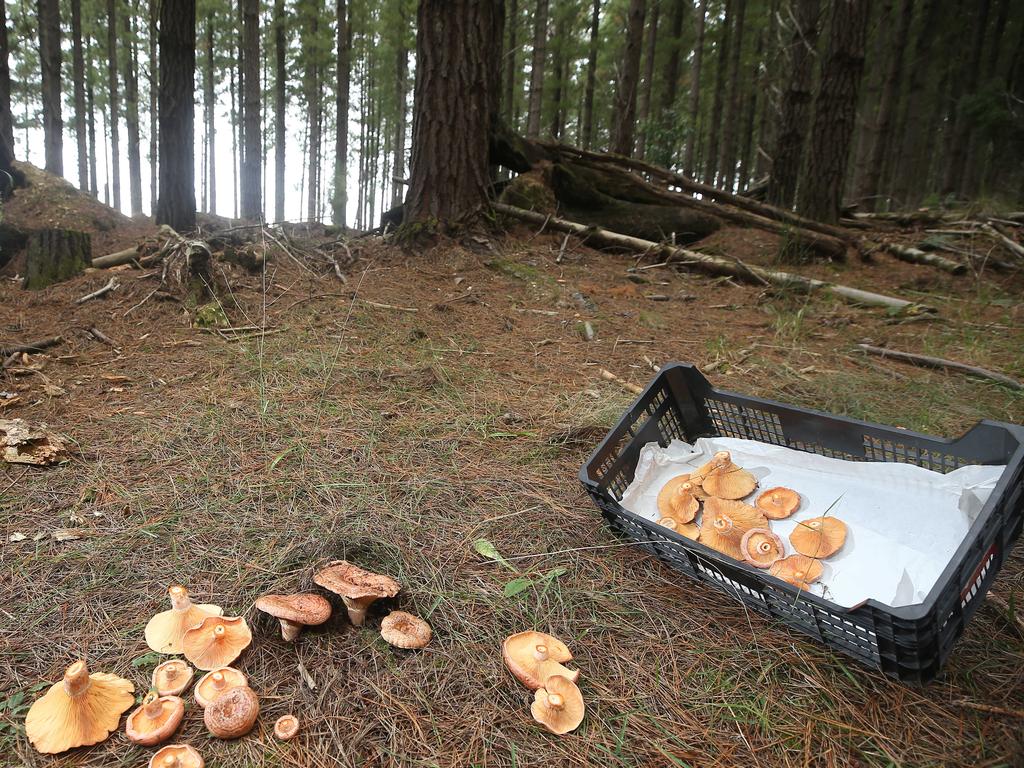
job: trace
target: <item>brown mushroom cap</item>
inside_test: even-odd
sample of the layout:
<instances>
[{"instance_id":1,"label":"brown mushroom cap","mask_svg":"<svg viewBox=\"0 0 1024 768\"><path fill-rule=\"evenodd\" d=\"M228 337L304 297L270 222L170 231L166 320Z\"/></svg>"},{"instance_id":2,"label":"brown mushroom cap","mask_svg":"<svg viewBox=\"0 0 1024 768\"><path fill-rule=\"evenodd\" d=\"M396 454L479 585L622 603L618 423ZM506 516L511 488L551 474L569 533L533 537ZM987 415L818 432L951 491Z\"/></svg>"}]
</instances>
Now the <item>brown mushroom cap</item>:
<instances>
[{"instance_id":1,"label":"brown mushroom cap","mask_svg":"<svg viewBox=\"0 0 1024 768\"><path fill-rule=\"evenodd\" d=\"M777 561L770 567L769 574L789 583L797 588L805 590L813 583L819 580L823 572L823 564L818 560L804 555L796 554Z\"/></svg>"},{"instance_id":2,"label":"brown mushroom cap","mask_svg":"<svg viewBox=\"0 0 1024 768\"><path fill-rule=\"evenodd\" d=\"M191 666L181 659L172 659L157 665L152 674L152 685L159 695L164 696L168 695L175 696L179 695L186 690L193 680L194 672Z\"/></svg>"},{"instance_id":3,"label":"brown mushroom cap","mask_svg":"<svg viewBox=\"0 0 1024 768\"><path fill-rule=\"evenodd\" d=\"M44 754L56 754L75 747L96 744L106 739L118 726L121 714L134 704L134 685L129 681L109 673L89 673L84 660L79 660L67 668L63 680L55 684L33 703L25 719L26 735L36 750Z\"/></svg>"},{"instance_id":4,"label":"brown mushroom cap","mask_svg":"<svg viewBox=\"0 0 1024 768\"><path fill-rule=\"evenodd\" d=\"M235 617L208 616L202 623L186 632L183 641L184 656L200 670L211 670L231 664L251 642L252 635L244 617Z\"/></svg>"},{"instance_id":5,"label":"brown mushroom cap","mask_svg":"<svg viewBox=\"0 0 1024 768\"><path fill-rule=\"evenodd\" d=\"M767 528L752 528L743 535L740 546L745 561L758 568L768 568L777 561L783 558L785 551L785 546L780 537Z\"/></svg>"},{"instance_id":6,"label":"brown mushroom cap","mask_svg":"<svg viewBox=\"0 0 1024 768\"><path fill-rule=\"evenodd\" d=\"M825 558L831 556L841 549L846 540L847 528L844 522L834 517L818 517L799 522L790 535L790 541L797 552L812 558Z\"/></svg>"},{"instance_id":7,"label":"brown mushroom cap","mask_svg":"<svg viewBox=\"0 0 1024 768\"><path fill-rule=\"evenodd\" d=\"M196 701L202 708L206 708L214 700L219 696L234 688L248 686L247 678L242 672L231 667L221 667L209 672L201 678L196 685L194 693Z\"/></svg>"},{"instance_id":8,"label":"brown mushroom cap","mask_svg":"<svg viewBox=\"0 0 1024 768\"><path fill-rule=\"evenodd\" d=\"M697 540L700 532L700 526L693 522L681 524L673 517L662 517L657 520L656 523L683 536L692 540Z\"/></svg>"},{"instance_id":9,"label":"brown mushroom cap","mask_svg":"<svg viewBox=\"0 0 1024 768\"><path fill-rule=\"evenodd\" d=\"M659 492L657 499L658 508L662 517L679 517L673 505L674 502L678 503L681 511L689 508L689 500L676 501L684 485L688 485L686 496L696 501L694 494L696 487L691 480L691 474L683 474L670 479ZM680 520L680 522L689 522L689 520ZM694 508L694 515L697 509Z\"/></svg>"},{"instance_id":10,"label":"brown mushroom cap","mask_svg":"<svg viewBox=\"0 0 1024 768\"><path fill-rule=\"evenodd\" d=\"M737 560L744 560L741 546L743 535L752 528L768 528L768 521L756 508L739 501L712 497L705 501L703 518L698 541Z\"/></svg>"},{"instance_id":11,"label":"brown mushroom cap","mask_svg":"<svg viewBox=\"0 0 1024 768\"><path fill-rule=\"evenodd\" d=\"M426 646L432 639L432 629L426 621L404 611L393 611L381 622L381 634L384 640L393 646L405 649L420 649Z\"/></svg>"},{"instance_id":12,"label":"brown mushroom cap","mask_svg":"<svg viewBox=\"0 0 1024 768\"><path fill-rule=\"evenodd\" d=\"M287 714L282 716L275 722L274 729L274 734L277 739L284 741L290 740L296 736L299 730L300 723L298 717L292 714Z\"/></svg>"},{"instance_id":13,"label":"brown mushroom cap","mask_svg":"<svg viewBox=\"0 0 1024 768\"><path fill-rule=\"evenodd\" d=\"M254 691L245 685L232 689L219 696L207 706L204 712L204 723L211 734L222 739L234 739L246 734L252 729L259 712L259 701Z\"/></svg>"},{"instance_id":14,"label":"brown mushroom cap","mask_svg":"<svg viewBox=\"0 0 1024 768\"><path fill-rule=\"evenodd\" d=\"M171 737L180 724L184 715L184 701L176 696L160 696L152 690L145 698L142 704L127 717L125 728L126 736L130 741L143 746L151 746L161 743Z\"/></svg>"},{"instance_id":15,"label":"brown mushroom cap","mask_svg":"<svg viewBox=\"0 0 1024 768\"><path fill-rule=\"evenodd\" d=\"M540 689L550 676L561 675L573 682L579 677L579 670L571 670L563 666L561 662L572 661L572 654L564 643L551 635L535 631L527 631L509 636L503 643L503 659L507 667L518 680L532 690Z\"/></svg>"},{"instance_id":16,"label":"brown mushroom cap","mask_svg":"<svg viewBox=\"0 0 1024 768\"><path fill-rule=\"evenodd\" d=\"M401 585L391 577L367 571L345 560L330 562L327 567L315 574L314 579L315 583L342 597L353 625L360 626L364 623L367 610L372 603L381 598L394 596L401 590Z\"/></svg>"},{"instance_id":17,"label":"brown mushroom cap","mask_svg":"<svg viewBox=\"0 0 1024 768\"><path fill-rule=\"evenodd\" d=\"M183 653L182 642L186 631L199 624L208 616L220 616L223 612L219 606L210 604L193 604L185 587L180 585L175 585L168 588L168 594L172 605L171 609L156 614L149 621L145 629L145 637L148 647L159 653L174 654Z\"/></svg>"},{"instance_id":18,"label":"brown mushroom cap","mask_svg":"<svg viewBox=\"0 0 1024 768\"><path fill-rule=\"evenodd\" d=\"M278 619L281 627L282 637L285 641L292 642L298 637L303 627L322 624L331 616L331 605L324 597L314 594L298 594L288 595L268 594L258 599L255 604L256 608Z\"/></svg>"},{"instance_id":19,"label":"brown mushroom cap","mask_svg":"<svg viewBox=\"0 0 1024 768\"><path fill-rule=\"evenodd\" d=\"M772 520L786 519L799 508L801 500L799 493L791 489L783 487L774 487L763 492L759 495L755 503L756 507L762 511L766 517Z\"/></svg>"},{"instance_id":20,"label":"brown mushroom cap","mask_svg":"<svg viewBox=\"0 0 1024 768\"><path fill-rule=\"evenodd\" d=\"M553 675L546 680L544 686L536 691L535 699L531 706L531 712L535 720L555 735L561 735L572 731L580 725L585 715L585 706L581 692L573 681L561 675Z\"/></svg>"},{"instance_id":21,"label":"brown mushroom cap","mask_svg":"<svg viewBox=\"0 0 1024 768\"><path fill-rule=\"evenodd\" d=\"M712 460L713 466L701 480L701 485L704 491L711 496L731 500L740 499L750 494L757 486L757 481L754 476L734 463L728 451L719 451Z\"/></svg>"},{"instance_id":22,"label":"brown mushroom cap","mask_svg":"<svg viewBox=\"0 0 1024 768\"><path fill-rule=\"evenodd\" d=\"M183 744L174 744L163 747L152 756L149 762L149 768L205 768L205 762L203 758L193 747Z\"/></svg>"}]
</instances>

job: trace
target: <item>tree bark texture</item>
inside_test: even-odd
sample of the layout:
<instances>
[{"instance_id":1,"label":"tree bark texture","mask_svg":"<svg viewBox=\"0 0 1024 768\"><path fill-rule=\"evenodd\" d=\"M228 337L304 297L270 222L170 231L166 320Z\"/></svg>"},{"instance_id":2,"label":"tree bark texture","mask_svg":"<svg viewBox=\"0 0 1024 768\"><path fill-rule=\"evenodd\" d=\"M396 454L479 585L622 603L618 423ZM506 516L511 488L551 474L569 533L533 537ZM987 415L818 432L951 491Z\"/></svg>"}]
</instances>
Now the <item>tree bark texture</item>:
<instances>
[{"instance_id":1,"label":"tree bark texture","mask_svg":"<svg viewBox=\"0 0 1024 768\"><path fill-rule=\"evenodd\" d=\"M594 100L596 81L601 0L593 0L590 28L589 46L586 73L581 133L583 148L588 149L592 148L594 128L593 120Z\"/></svg>"},{"instance_id":2,"label":"tree bark texture","mask_svg":"<svg viewBox=\"0 0 1024 768\"><path fill-rule=\"evenodd\" d=\"M616 87L614 112L612 122L611 151L627 156L632 156L634 149L634 138L636 125L637 103L644 25L646 14L646 0L630 0L626 21L625 44Z\"/></svg>"},{"instance_id":3,"label":"tree bark texture","mask_svg":"<svg viewBox=\"0 0 1024 768\"><path fill-rule=\"evenodd\" d=\"M107 0L107 46L108 68L108 119L110 138L111 183L110 188L112 206L119 211L121 206L120 183L120 146L119 135L120 107L118 62L117 11L116 0Z\"/></svg>"},{"instance_id":4,"label":"tree bark texture","mask_svg":"<svg viewBox=\"0 0 1024 768\"><path fill-rule=\"evenodd\" d=\"M243 54L242 58L244 73L242 98L244 149L240 183L240 211L242 218L252 220L263 220L262 189L262 153L260 63L261 59L259 17L260 0L242 0L242 21Z\"/></svg>"},{"instance_id":5,"label":"tree bark texture","mask_svg":"<svg viewBox=\"0 0 1024 768\"><path fill-rule=\"evenodd\" d=\"M81 0L70 0L72 39L72 63L74 86L74 118L77 154L78 184L80 189L84 191L89 189L89 175L86 115L85 72L82 39Z\"/></svg>"},{"instance_id":6,"label":"tree bark texture","mask_svg":"<svg viewBox=\"0 0 1024 768\"><path fill-rule=\"evenodd\" d=\"M636 142L636 157L643 159L647 151L648 138L653 129L652 123L652 105L654 70L660 8L658 0L654 0L649 15L643 54L644 68L644 75L639 95L637 121L639 130Z\"/></svg>"},{"instance_id":7,"label":"tree bark texture","mask_svg":"<svg viewBox=\"0 0 1024 768\"><path fill-rule=\"evenodd\" d=\"M287 71L286 67L287 33L284 0L275 0L273 10L275 72L274 89L275 172L275 188L274 221L283 221L285 216L285 191L286 151ZM344 0L339 0L338 23L340 35L344 33L345 20L344 11ZM340 116L338 130L342 131L342 120ZM339 116L345 113L339 111Z\"/></svg>"},{"instance_id":8,"label":"tree bark texture","mask_svg":"<svg viewBox=\"0 0 1024 768\"><path fill-rule=\"evenodd\" d=\"M943 194L950 195L962 193L966 167L968 145L970 141L973 127L971 117L967 114L964 103L965 98L975 94L978 87L980 69L990 7L990 0L978 0L976 10L973 14L972 46L968 49L968 58L961 75L963 84L960 90L960 98L956 106L955 118L949 155L943 182Z\"/></svg>"},{"instance_id":9,"label":"tree bark texture","mask_svg":"<svg viewBox=\"0 0 1024 768\"><path fill-rule=\"evenodd\" d=\"M88 79L86 86L86 99L88 114L88 138L89 150L88 154L89 162L89 191L93 197L98 197L97 154L95 108L95 98L94 87L92 79ZM86 45L86 58L91 61L91 41L87 38ZM155 109L151 120L155 121ZM154 206L156 198L154 194L152 201ZM153 179L157 178L154 172Z\"/></svg>"},{"instance_id":10,"label":"tree bark texture","mask_svg":"<svg viewBox=\"0 0 1024 768\"><path fill-rule=\"evenodd\" d=\"M142 215L141 147L138 96L137 51L134 30L134 14L123 13L122 20L124 39L122 44L125 49L124 88L130 192L130 211L132 216Z\"/></svg>"},{"instance_id":11,"label":"tree bark texture","mask_svg":"<svg viewBox=\"0 0 1024 768\"><path fill-rule=\"evenodd\" d=\"M732 192L736 171L737 143L741 120L742 96L740 65L742 55L746 7L746 0L734 0L733 27L729 66L729 89L728 102L723 129L722 153L719 162L719 186Z\"/></svg>"},{"instance_id":12,"label":"tree bark texture","mask_svg":"<svg viewBox=\"0 0 1024 768\"><path fill-rule=\"evenodd\" d=\"M684 170L687 175L693 177L696 172L696 149L700 135L700 97L707 4L707 0L699 0L696 17L696 34L693 52L693 62L692 66L688 113L689 118L684 160Z\"/></svg>"},{"instance_id":13,"label":"tree bark texture","mask_svg":"<svg viewBox=\"0 0 1024 768\"><path fill-rule=\"evenodd\" d=\"M515 106L516 100L515 96L518 77L518 43L519 11L518 0L508 0L508 43L503 63L504 89L502 99L502 104L504 119L507 124L515 126L518 118Z\"/></svg>"},{"instance_id":14,"label":"tree bark texture","mask_svg":"<svg viewBox=\"0 0 1024 768\"><path fill-rule=\"evenodd\" d=\"M546 57L548 13L549 4L548 0L537 0L534 16L534 31L528 104L527 127L527 135L531 137L539 136L541 125L541 117L543 98L543 86Z\"/></svg>"},{"instance_id":15,"label":"tree bark texture","mask_svg":"<svg viewBox=\"0 0 1024 768\"><path fill-rule=\"evenodd\" d=\"M150 195L151 213L155 213L158 196L158 100L157 23L158 17L157 0L148 0L148 16L149 22L148 37L149 55L148 59L149 75L149 115L150 129L149 144L150 182ZM93 160L95 153L93 149Z\"/></svg>"},{"instance_id":16,"label":"tree bark texture","mask_svg":"<svg viewBox=\"0 0 1024 768\"><path fill-rule=\"evenodd\" d=\"M37 0L37 8L39 28L39 55L41 67L41 84L45 161L45 170L59 176L63 176L63 133L61 79L61 64L62 60L61 45L60 9L58 0Z\"/></svg>"},{"instance_id":17,"label":"tree bark texture","mask_svg":"<svg viewBox=\"0 0 1024 768\"><path fill-rule=\"evenodd\" d=\"M321 138L322 116L320 64L315 41L319 33L321 11L317 0L308 0L304 3L306 16L305 67L303 87L305 92L309 130L309 140L307 152L307 161L309 177L306 217L308 221L320 221Z\"/></svg>"},{"instance_id":18,"label":"tree bark texture","mask_svg":"<svg viewBox=\"0 0 1024 768\"><path fill-rule=\"evenodd\" d=\"M347 163L349 148L348 118L350 107L350 77L351 71L350 56L352 44L352 27L346 0L336 0L337 29L336 48L336 112L338 116L335 140L335 164L334 168L335 186L333 200L333 223L338 226L345 226L348 200L347 181ZM283 157L278 160L283 169ZM282 133L284 119L282 111ZM281 66L283 71L283 53Z\"/></svg>"},{"instance_id":19,"label":"tree bark texture","mask_svg":"<svg viewBox=\"0 0 1024 768\"><path fill-rule=\"evenodd\" d=\"M214 76L214 17L211 12L206 18L205 31L205 49L206 59L203 73L205 129L207 152L206 175L207 203L206 210L211 213L216 213L216 121L215 117L216 99Z\"/></svg>"},{"instance_id":20,"label":"tree bark texture","mask_svg":"<svg viewBox=\"0 0 1024 768\"><path fill-rule=\"evenodd\" d=\"M9 54L9 46L6 11L6 0L0 0L0 141L13 155L14 139L13 115L11 107L11 84Z\"/></svg>"},{"instance_id":21,"label":"tree bark texture","mask_svg":"<svg viewBox=\"0 0 1024 768\"><path fill-rule=\"evenodd\" d=\"M677 98L682 54L682 33L687 8L691 6L690 0L673 0L669 32L669 43L670 47L664 71L664 81L659 112L657 144L654 160L662 165L671 165L677 148L669 137L672 135L671 125L678 119L675 107Z\"/></svg>"},{"instance_id":22,"label":"tree bark texture","mask_svg":"<svg viewBox=\"0 0 1024 768\"><path fill-rule=\"evenodd\" d=\"M194 230L196 223L196 207L194 181L194 97L196 0L161 0L159 24L159 192L155 222L168 225L181 234Z\"/></svg>"},{"instance_id":23,"label":"tree bark texture","mask_svg":"<svg viewBox=\"0 0 1024 768\"><path fill-rule=\"evenodd\" d=\"M391 171L391 178L404 179L405 171L405 149L407 141L407 110L408 52L405 41L406 27L404 12L400 11L401 26L397 32L399 39L396 46L395 81L396 109L393 142L393 161ZM403 184L391 182L391 207L400 205L404 196Z\"/></svg>"},{"instance_id":24,"label":"tree bark texture","mask_svg":"<svg viewBox=\"0 0 1024 768\"><path fill-rule=\"evenodd\" d=\"M81 273L85 268L91 265L92 253L89 233L62 229L42 229L31 234L26 245L26 274L24 288L31 290L37 290L67 279Z\"/></svg>"},{"instance_id":25,"label":"tree bark texture","mask_svg":"<svg viewBox=\"0 0 1024 768\"><path fill-rule=\"evenodd\" d=\"M720 27L719 41L716 47L716 71L710 124L707 129L707 140L704 162L704 183L716 186L716 174L719 158L721 125L724 105L726 75L730 56L731 26L734 0L725 0L725 15Z\"/></svg>"}]
</instances>

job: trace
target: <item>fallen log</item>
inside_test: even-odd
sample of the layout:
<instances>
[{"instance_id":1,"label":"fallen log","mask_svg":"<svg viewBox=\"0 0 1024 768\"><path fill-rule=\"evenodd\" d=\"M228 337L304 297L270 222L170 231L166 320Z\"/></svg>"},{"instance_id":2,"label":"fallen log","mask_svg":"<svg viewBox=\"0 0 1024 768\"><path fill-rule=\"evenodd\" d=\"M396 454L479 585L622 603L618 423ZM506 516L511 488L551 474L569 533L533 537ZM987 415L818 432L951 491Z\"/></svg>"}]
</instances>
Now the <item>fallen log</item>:
<instances>
[{"instance_id":1,"label":"fallen log","mask_svg":"<svg viewBox=\"0 0 1024 768\"><path fill-rule=\"evenodd\" d=\"M851 303L873 306L880 306L899 311L935 311L928 307L905 300L781 271L772 270L690 250L674 245L650 241L530 211L495 202L493 209L497 212L536 225L542 225L577 235L595 244L657 254L667 261L711 274L728 276L749 282L765 284L808 292L819 292L831 294Z\"/></svg>"},{"instance_id":2,"label":"fallen log","mask_svg":"<svg viewBox=\"0 0 1024 768\"><path fill-rule=\"evenodd\" d=\"M896 258L905 262L930 266L941 269L952 274L957 275L965 273L967 269L965 264L934 253L930 253L911 247L903 246L893 243L885 243L883 247Z\"/></svg>"},{"instance_id":3,"label":"fallen log","mask_svg":"<svg viewBox=\"0 0 1024 768\"><path fill-rule=\"evenodd\" d=\"M1024 383L1003 374L979 367L946 359L883 348L861 343L856 346L868 354L897 360L920 366L954 371L994 381L1015 390L1024 390Z\"/></svg>"},{"instance_id":4,"label":"fallen log","mask_svg":"<svg viewBox=\"0 0 1024 768\"><path fill-rule=\"evenodd\" d=\"M75 305L80 305L93 299L98 298L119 287L119 283L116 277L109 279L107 284L96 290L77 299L76 298Z\"/></svg>"},{"instance_id":5,"label":"fallen log","mask_svg":"<svg viewBox=\"0 0 1024 768\"><path fill-rule=\"evenodd\" d=\"M95 268L106 268L131 263L139 259L139 252L137 247L133 247L104 256L102 256L92 259L92 266Z\"/></svg>"},{"instance_id":6,"label":"fallen log","mask_svg":"<svg viewBox=\"0 0 1024 768\"><path fill-rule=\"evenodd\" d=\"M1005 248L1018 258L1024 259L1024 247L1002 233L990 224L985 223L979 228L985 233L1002 244Z\"/></svg>"},{"instance_id":7,"label":"fallen log","mask_svg":"<svg viewBox=\"0 0 1024 768\"><path fill-rule=\"evenodd\" d=\"M0 347L0 355L4 356L17 353L26 352L38 352L57 345L61 344L64 340L62 336L54 336L56 337L47 338L36 341L19 344L13 344Z\"/></svg>"}]
</instances>

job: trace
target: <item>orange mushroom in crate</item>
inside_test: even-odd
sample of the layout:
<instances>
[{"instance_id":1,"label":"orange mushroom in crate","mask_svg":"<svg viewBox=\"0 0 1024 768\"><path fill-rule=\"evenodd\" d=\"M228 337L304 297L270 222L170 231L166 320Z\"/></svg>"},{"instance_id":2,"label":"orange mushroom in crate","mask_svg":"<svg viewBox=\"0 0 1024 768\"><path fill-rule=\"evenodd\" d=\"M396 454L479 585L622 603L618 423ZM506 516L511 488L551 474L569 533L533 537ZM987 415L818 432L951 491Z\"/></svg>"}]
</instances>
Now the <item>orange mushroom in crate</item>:
<instances>
[{"instance_id":1,"label":"orange mushroom in crate","mask_svg":"<svg viewBox=\"0 0 1024 768\"><path fill-rule=\"evenodd\" d=\"M700 532L700 526L695 523L679 523L674 517L661 517L655 523L659 525L692 540L697 540Z\"/></svg>"},{"instance_id":2,"label":"orange mushroom in crate","mask_svg":"<svg viewBox=\"0 0 1024 768\"><path fill-rule=\"evenodd\" d=\"M755 503L756 507L762 511L766 517L772 520L779 520L787 518L799 508L801 501L799 493L791 489L779 486L769 489L760 494Z\"/></svg>"},{"instance_id":3,"label":"orange mushroom in crate","mask_svg":"<svg viewBox=\"0 0 1024 768\"><path fill-rule=\"evenodd\" d=\"M712 497L705 502L702 523L698 540L707 546L729 556L736 560L743 560L742 541L744 534L755 528L768 529L768 521L760 511L753 507L740 501Z\"/></svg>"},{"instance_id":4,"label":"orange mushroom in crate","mask_svg":"<svg viewBox=\"0 0 1024 768\"><path fill-rule=\"evenodd\" d=\"M784 557L785 551L784 544L780 537L767 528L752 528L745 533L741 540L740 548L745 561L757 568L764 569L769 568L776 562Z\"/></svg>"},{"instance_id":5,"label":"orange mushroom in crate","mask_svg":"<svg viewBox=\"0 0 1024 768\"><path fill-rule=\"evenodd\" d=\"M735 500L743 498L750 494L757 486L757 480L751 473L741 468L733 462L731 455L728 451L718 451L710 463L710 468L705 472L706 464L698 470L701 487L707 495L724 499Z\"/></svg>"},{"instance_id":6,"label":"orange mushroom in crate","mask_svg":"<svg viewBox=\"0 0 1024 768\"><path fill-rule=\"evenodd\" d=\"M790 541L796 551L803 555L813 558L827 558L839 551L844 545L847 534L847 526L840 520L834 517L827 517L823 516L798 522L797 527L790 533Z\"/></svg>"},{"instance_id":7,"label":"orange mushroom in crate","mask_svg":"<svg viewBox=\"0 0 1024 768\"><path fill-rule=\"evenodd\" d=\"M697 495L698 486L690 481L690 475L684 474L670 479L659 492L657 500L658 510L662 517L672 517L682 524L691 522L695 517L699 509L699 499Z\"/></svg>"},{"instance_id":8,"label":"orange mushroom in crate","mask_svg":"<svg viewBox=\"0 0 1024 768\"><path fill-rule=\"evenodd\" d=\"M811 584L819 580L823 572L823 565L819 560L799 554L795 554L779 560L772 564L768 571L770 575L774 576L802 590L808 590Z\"/></svg>"}]
</instances>

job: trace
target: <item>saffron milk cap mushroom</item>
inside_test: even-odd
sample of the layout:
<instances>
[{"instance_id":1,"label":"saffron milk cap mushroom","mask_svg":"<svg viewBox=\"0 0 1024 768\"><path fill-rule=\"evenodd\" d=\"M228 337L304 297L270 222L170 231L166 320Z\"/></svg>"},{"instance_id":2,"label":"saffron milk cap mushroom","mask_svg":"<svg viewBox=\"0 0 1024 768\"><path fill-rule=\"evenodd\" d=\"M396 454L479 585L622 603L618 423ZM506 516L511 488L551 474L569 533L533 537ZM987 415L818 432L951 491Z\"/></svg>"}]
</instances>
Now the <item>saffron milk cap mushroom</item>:
<instances>
[{"instance_id":1,"label":"saffron milk cap mushroom","mask_svg":"<svg viewBox=\"0 0 1024 768\"><path fill-rule=\"evenodd\" d=\"M581 724L585 713L585 705L581 692L574 682L562 675L553 675L546 680L543 687L537 689L531 711L535 720L554 734L561 735L572 731Z\"/></svg>"},{"instance_id":2,"label":"saffron milk cap mushroom","mask_svg":"<svg viewBox=\"0 0 1024 768\"><path fill-rule=\"evenodd\" d=\"M208 616L220 616L223 612L219 606L210 604L193 604L185 587L180 585L175 585L168 588L168 592L172 605L171 609L158 613L149 620L145 629L145 638L148 646L156 652L168 654L178 654L183 652L182 642L186 631L199 624Z\"/></svg>"},{"instance_id":3,"label":"saffron milk cap mushroom","mask_svg":"<svg viewBox=\"0 0 1024 768\"><path fill-rule=\"evenodd\" d=\"M96 744L106 739L118 726L121 714L134 704L134 685L129 681L109 673L89 673L84 660L78 660L68 667L62 681L53 685L33 703L25 719L26 736L37 751L44 754L56 754L76 747Z\"/></svg>"},{"instance_id":4,"label":"saffron milk cap mushroom","mask_svg":"<svg viewBox=\"0 0 1024 768\"><path fill-rule=\"evenodd\" d=\"M222 739L233 739L245 735L252 729L259 712L259 701L254 691L245 685L232 689L216 698L204 711L204 723L211 734Z\"/></svg>"},{"instance_id":5,"label":"saffron milk cap mushroom","mask_svg":"<svg viewBox=\"0 0 1024 768\"><path fill-rule=\"evenodd\" d=\"M670 479L659 492L657 499L658 509L662 517L675 517L681 522L690 522L697 511L699 504L694 494L696 486L690 481L691 475L683 474ZM685 514L692 506L693 513L688 520L683 520L681 513Z\"/></svg>"},{"instance_id":6,"label":"saffron milk cap mushroom","mask_svg":"<svg viewBox=\"0 0 1024 768\"><path fill-rule=\"evenodd\" d=\"M191 666L181 659L172 659L157 665L152 674L152 686L160 696L168 695L177 696L184 692L193 680L194 672Z\"/></svg>"},{"instance_id":7,"label":"saffron milk cap mushroom","mask_svg":"<svg viewBox=\"0 0 1024 768\"><path fill-rule=\"evenodd\" d=\"M697 540L701 528L694 522L680 524L674 517L660 517L656 523L683 536L692 540Z\"/></svg>"},{"instance_id":8,"label":"saffron milk cap mushroom","mask_svg":"<svg viewBox=\"0 0 1024 768\"><path fill-rule=\"evenodd\" d=\"M202 623L186 632L182 644L185 657L200 670L211 670L231 664L251 642L252 634L244 618L234 617L208 616Z\"/></svg>"},{"instance_id":9,"label":"saffron milk cap mushroom","mask_svg":"<svg viewBox=\"0 0 1024 768\"><path fill-rule=\"evenodd\" d=\"M288 642L293 642L299 635L304 627L322 624L331 616L331 605L324 597L314 594L299 594L287 595L267 594L258 599L255 604L256 608L278 619L281 627L282 638Z\"/></svg>"},{"instance_id":10,"label":"saffron milk cap mushroom","mask_svg":"<svg viewBox=\"0 0 1024 768\"><path fill-rule=\"evenodd\" d=\"M745 533L741 540L740 548L745 561L758 568L764 569L769 567L785 555L785 546L780 537L767 528L752 528Z\"/></svg>"},{"instance_id":11,"label":"saffron milk cap mushroom","mask_svg":"<svg viewBox=\"0 0 1024 768\"><path fill-rule=\"evenodd\" d=\"M711 497L705 501L702 523L698 540L705 545L737 560L744 560L741 546L743 535L752 528L768 528L768 521L760 511L740 501Z\"/></svg>"},{"instance_id":12,"label":"saffron milk cap mushroom","mask_svg":"<svg viewBox=\"0 0 1024 768\"><path fill-rule=\"evenodd\" d=\"M801 501L799 493L791 489L783 487L775 487L761 492L754 505L763 512L768 519L775 520L784 519L790 516L799 508Z\"/></svg>"},{"instance_id":13,"label":"saffron milk cap mushroom","mask_svg":"<svg viewBox=\"0 0 1024 768\"><path fill-rule=\"evenodd\" d=\"M796 554L777 561L769 569L768 573L800 589L806 590L813 583L819 580L823 572L823 566L821 561L801 554Z\"/></svg>"},{"instance_id":14,"label":"saffron milk cap mushroom","mask_svg":"<svg viewBox=\"0 0 1024 768\"><path fill-rule=\"evenodd\" d=\"M847 532L847 526L842 521L834 517L824 516L798 522L796 526L790 535L790 541L797 552L812 558L824 558L829 557L839 551L845 543Z\"/></svg>"},{"instance_id":15,"label":"saffron milk cap mushroom","mask_svg":"<svg viewBox=\"0 0 1024 768\"><path fill-rule=\"evenodd\" d=\"M432 630L429 624L422 619L404 611L393 611L381 621L381 634L384 640L394 647L406 649L420 649L426 646L432 639Z\"/></svg>"},{"instance_id":16,"label":"saffron milk cap mushroom","mask_svg":"<svg viewBox=\"0 0 1024 768\"><path fill-rule=\"evenodd\" d=\"M247 677L237 669L225 666L211 671L202 677L196 685L194 693L196 701L201 707L205 708L220 695L236 687L248 686Z\"/></svg>"},{"instance_id":17,"label":"saffron milk cap mushroom","mask_svg":"<svg viewBox=\"0 0 1024 768\"><path fill-rule=\"evenodd\" d=\"M296 736L299 730L300 723L298 717L292 714L287 714L282 716L275 722L274 729L274 734L276 738L282 741L290 740Z\"/></svg>"},{"instance_id":18,"label":"saffron milk cap mushroom","mask_svg":"<svg viewBox=\"0 0 1024 768\"><path fill-rule=\"evenodd\" d=\"M734 500L743 498L751 493L757 486L757 481L754 476L734 463L728 451L721 451L716 453L713 462L713 466L701 480L701 485L705 493L718 498Z\"/></svg>"},{"instance_id":19,"label":"saffron milk cap mushroom","mask_svg":"<svg viewBox=\"0 0 1024 768\"><path fill-rule=\"evenodd\" d=\"M184 715L184 701L176 696L160 696L152 690L145 698L142 704L127 717L125 729L127 738L134 743L144 746L151 746L159 744L171 737L180 724Z\"/></svg>"},{"instance_id":20,"label":"saffron milk cap mushroom","mask_svg":"<svg viewBox=\"0 0 1024 768\"><path fill-rule=\"evenodd\" d=\"M149 768L205 768L205 762L203 758L193 747L183 744L174 744L163 747L152 756L149 762Z\"/></svg>"},{"instance_id":21,"label":"saffron milk cap mushroom","mask_svg":"<svg viewBox=\"0 0 1024 768\"><path fill-rule=\"evenodd\" d=\"M348 614L353 625L360 626L364 623L367 610L376 600L387 597L393 597L401 590L401 585L389 576L373 573L344 560L331 562L314 576L314 581L320 586L341 596L346 606Z\"/></svg>"},{"instance_id":22,"label":"saffron milk cap mushroom","mask_svg":"<svg viewBox=\"0 0 1024 768\"><path fill-rule=\"evenodd\" d=\"M575 683L581 672L564 667L562 663L572 660L572 654L564 643L553 636L538 631L526 631L509 636L503 643L503 660L510 671L518 680L532 690L542 687L547 679L554 675L560 675Z\"/></svg>"}]
</instances>

